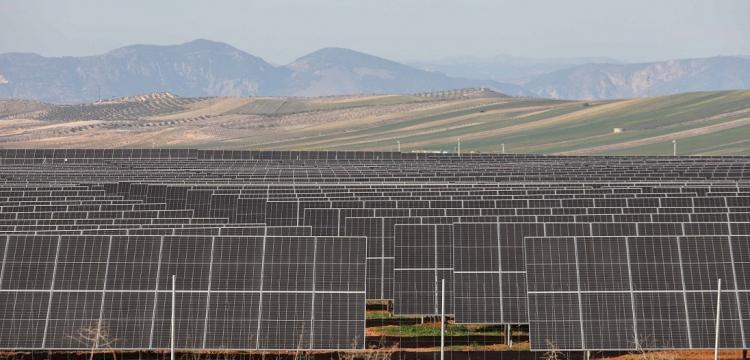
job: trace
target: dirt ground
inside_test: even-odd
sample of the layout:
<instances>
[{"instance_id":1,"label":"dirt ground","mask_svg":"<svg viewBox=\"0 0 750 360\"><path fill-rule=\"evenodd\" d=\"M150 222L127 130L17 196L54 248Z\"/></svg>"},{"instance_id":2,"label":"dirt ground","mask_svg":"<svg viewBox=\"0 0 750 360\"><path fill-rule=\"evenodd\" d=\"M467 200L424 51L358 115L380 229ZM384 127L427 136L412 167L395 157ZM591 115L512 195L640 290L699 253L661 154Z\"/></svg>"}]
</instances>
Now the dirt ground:
<instances>
[{"instance_id":1,"label":"dirt ground","mask_svg":"<svg viewBox=\"0 0 750 360\"><path fill-rule=\"evenodd\" d=\"M713 351L674 351L672 352L652 352L640 354L635 354L604 358L608 360L686 360L712 360L714 355ZM736 360L741 359L742 352L738 350L728 351L720 351L719 355L719 359L726 360Z\"/></svg>"}]
</instances>

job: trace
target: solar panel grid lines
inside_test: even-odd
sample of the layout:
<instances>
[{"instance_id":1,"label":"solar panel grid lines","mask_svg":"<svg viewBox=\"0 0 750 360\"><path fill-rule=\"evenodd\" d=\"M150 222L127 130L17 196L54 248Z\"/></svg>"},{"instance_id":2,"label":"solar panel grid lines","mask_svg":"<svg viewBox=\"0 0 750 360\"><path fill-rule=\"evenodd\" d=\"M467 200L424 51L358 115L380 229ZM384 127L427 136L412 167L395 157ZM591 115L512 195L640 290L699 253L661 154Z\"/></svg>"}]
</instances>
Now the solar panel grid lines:
<instances>
[{"instance_id":1,"label":"solar panel grid lines","mask_svg":"<svg viewBox=\"0 0 750 360\"><path fill-rule=\"evenodd\" d=\"M217 224L218 226L212 227L205 224L196 224L190 227L179 227L186 224L158 224L153 227L149 227L121 225L112 226L111 228L103 227L75 226L66 227L66 229L52 228L26 229L6 230L5 233L19 234L40 235L48 234L53 235L214 235L238 236L245 235L258 235L266 231L272 236L311 236L312 232L310 227L273 227L246 225L241 226L232 224L229 226L221 226L225 224Z\"/></svg>"},{"instance_id":2,"label":"solar panel grid lines","mask_svg":"<svg viewBox=\"0 0 750 360\"><path fill-rule=\"evenodd\" d=\"M717 176L719 175L715 172L712 172L712 176ZM622 179L626 179L630 177L625 177ZM646 174L648 174L647 172Z\"/></svg>"},{"instance_id":3,"label":"solar panel grid lines","mask_svg":"<svg viewBox=\"0 0 750 360\"><path fill-rule=\"evenodd\" d=\"M271 243L278 247L281 243L286 242L284 249L289 249L289 245L302 244L309 242L323 242L324 244L320 251L315 251L315 256L321 255L321 260L325 260L325 263L320 263L323 267L321 273L330 279L323 281L314 275L308 279L311 284L320 283L322 286L321 290L313 289L316 294L320 293L325 298L338 302L340 306L356 306L358 311L350 311L348 316L355 316L362 318L360 322L356 319L347 318L339 320L335 319L330 319L330 312L323 312L321 317L316 326L326 329L336 328L337 329L343 329L333 338L339 341L334 344L328 344L328 346L346 348L355 345L360 346L364 343L363 339L364 327L363 311L364 309L364 256L362 255L361 259L357 259L357 254L363 254L366 240L363 238L355 238L351 237L345 238L305 237L268 237ZM101 326L105 322L101 321L97 323L95 320L104 315L101 304L109 298L108 294L117 294L113 296L121 296L131 294L128 296L143 296L137 294L150 293L156 296L157 302L151 301L154 305L153 310L159 312L154 312L150 319L152 329L148 346L144 346L142 343L136 348L140 349L149 348L165 348L164 323L169 318L158 314L164 314L166 309L156 306L160 303L164 304L166 300L157 300L161 298L167 299L167 291L159 289L165 289L167 284L159 285L161 276L157 277L154 282L157 284L155 290L143 289L114 288L110 290L106 288L85 286L79 289L57 289L61 281L55 278L55 274L59 275L58 264L62 265L66 262L54 261L55 269L52 271L53 275L50 281L53 284L49 293L50 297L48 309L52 309L57 307L52 307L52 299L63 296L62 301L66 301L64 297L73 294L77 294L74 299L69 301L84 299L82 297L89 298L94 294L98 294L95 301L97 305L94 311L95 315L89 320ZM192 320L187 319L183 320L178 320L178 322L184 325L204 323L205 325L201 327L200 334L190 338L190 334L184 334L178 336L178 340L183 342L187 341L187 348L201 349L211 345L210 340L206 337L209 333L213 335L216 331L207 332L207 327L210 325L208 321L210 317L207 312L212 308L208 299L215 296L219 302L226 296L261 297L269 296L283 298L288 296L283 294L292 294L287 291L267 290L258 292L249 290L238 291L218 290L214 290L211 285L212 278L209 274L207 279L197 281L181 282L182 290L179 291L178 298L181 302L180 305L187 305L186 311L190 314L192 306L199 306L202 310L196 312L197 317ZM168 244L175 241L184 241L189 238L194 239L192 244L195 245L195 240L204 239L211 239L211 244L213 247L215 241L241 241L248 238L216 237L186 237L154 236L128 237L121 236L117 237L97 237L109 239L109 245L113 244L115 239L122 243L126 243L128 239L152 239L154 238L163 239L159 242ZM168 265L174 269L166 272L173 272L181 273L185 277L184 271L196 265L205 265L205 263L200 264L193 262L186 269L183 265L183 269L173 267L178 264L170 260L174 253L169 251L169 247L162 248L163 245L159 245L161 249L158 253L155 251L147 251L143 254L153 254L159 256L157 273L165 273L165 268L161 265ZM72 339L55 337L50 344L46 344L46 334L42 341L43 342L41 347L82 349L91 348L90 344L81 345L71 343ZM51 321L49 315L46 319L47 324L51 322L63 325L63 327L55 326L55 334L67 334L72 337L70 329L71 323L76 324L81 324L81 320L59 320L55 319L55 315L51 315L53 319ZM326 340L332 337L323 336L312 342L313 333L310 333L311 341L307 344L311 346L315 345L321 348L326 348ZM3 284L3 288L0 292L3 295L20 293L29 290L15 289L8 289ZM76 237L56 236L59 245L62 240L75 242L80 241L81 237ZM353 331L357 333L358 341L346 340L346 344L343 343L345 337ZM211 274L216 265L220 265L223 263L215 263L216 256L211 256L210 264L208 273ZM282 323L277 324L270 320L263 327L267 330L272 329ZM283 271L285 267L294 266L294 264L280 262L277 271ZM343 270L351 277L348 278L334 277L332 273L343 273ZM186 254L187 249L183 247L174 248L181 254ZM343 248L348 250L346 254L338 254L336 249ZM274 274L269 278L274 279L279 279L283 278L282 274ZM296 349L296 345L290 342L286 342L287 348ZM245 343L237 348L255 348ZM199 259L199 253L193 252L192 259ZM82 278L79 276L64 276L60 279L71 278ZM197 274L193 273L193 275L188 275L187 279L195 279ZM128 329L114 328L116 329L109 329L115 333L119 331ZM31 238L39 238L26 236L16 238L27 240ZM360 282L357 277L362 277L362 286L355 285ZM311 311L320 311L317 304L315 308L311 307ZM335 289L330 287L343 286L347 289ZM273 343L267 343L270 349L275 348ZM110 262L105 260L105 266L109 267ZM273 319L276 315L272 314L268 319ZM316 266L317 262L314 259L312 265ZM65 245L61 249L70 250ZM90 313L85 308L80 311ZM73 256L79 256L78 253L72 253ZM208 286L204 287L206 280L208 281ZM127 341L126 337L118 341ZM166 254L169 257L164 258L162 254ZM65 303L69 305L64 308L67 308L73 303ZM120 247L120 251L128 247ZM183 255L179 255L179 259L183 259ZM144 278L142 274L137 278ZM313 314L309 310L306 314ZM89 239L94 239L94 237L86 237ZM342 266L346 267L343 269L338 269ZM134 334L130 333L126 335L132 336ZM199 337L201 342L196 342ZM264 347L264 342L259 344ZM309 303L310 307L315 303ZM311 289L307 288L308 294ZM206 250L201 247L199 250ZM24 244L17 244L16 245L21 246ZM295 278L297 275L291 274ZM105 274L105 279L109 278ZM224 252L225 256L229 253ZM6 262L2 263L5 267ZM75 271L83 271L79 269ZM251 293L259 293L254 295ZM105 310L109 309L107 306ZM32 348L39 348L35 346ZM284 276L290 276L290 274Z\"/></svg>"},{"instance_id":4,"label":"solar panel grid lines","mask_svg":"<svg viewBox=\"0 0 750 360\"><path fill-rule=\"evenodd\" d=\"M462 321L460 320L461 318L460 313L457 313L457 321ZM460 273L460 269L457 268L456 271L458 273ZM458 259L461 257L459 256L455 257ZM557 234L560 235L565 235L564 233L562 234ZM460 277L460 274L458 274L456 275ZM474 322L472 321L466 321L469 322ZM523 321L518 321L521 322ZM583 235L585 235L584 233ZM458 297L457 298L458 300Z\"/></svg>"},{"instance_id":5,"label":"solar panel grid lines","mask_svg":"<svg viewBox=\"0 0 750 360\"><path fill-rule=\"evenodd\" d=\"M455 271L456 273L456 275L459 279L462 275L462 271L460 267L458 266L457 266ZM486 225L484 226L491 227L493 226L490 223L489 225ZM458 256L456 257L457 261L461 258ZM468 256L468 258L473 258L472 256ZM566 235L564 234L556 234L559 235ZM589 235L584 233L583 233L583 235ZM459 299L458 295L457 297L457 301ZM458 225L459 224L454 224L454 226ZM465 321L468 322L474 322L472 321ZM547 233L547 235L550 235L550 233ZM501 320L497 320L495 321L499 321Z\"/></svg>"},{"instance_id":6,"label":"solar panel grid lines","mask_svg":"<svg viewBox=\"0 0 750 360\"><path fill-rule=\"evenodd\" d=\"M685 330L686 328L687 343L689 348L693 348L693 338L691 334L690 321L690 313L688 307L688 300L686 291L687 289L684 276L680 276L683 290L682 295L685 309L684 316L686 324ZM681 275L684 275L684 263L682 258L683 254L682 250L680 248L680 244L679 239L676 243L677 247L677 255L679 267ZM685 228L684 224L680 224L684 233ZM635 341L638 342L637 338Z\"/></svg>"},{"instance_id":7,"label":"solar panel grid lines","mask_svg":"<svg viewBox=\"0 0 750 360\"><path fill-rule=\"evenodd\" d=\"M49 325L51 314L54 286L55 278L57 274L57 269L61 243L59 237L55 243L55 254L50 282L46 315L44 319L44 327L42 339L41 343L41 347L44 348L47 346L47 340ZM10 239L6 239L6 241L10 242Z\"/></svg>"},{"instance_id":8,"label":"solar panel grid lines","mask_svg":"<svg viewBox=\"0 0 750 360\"><path fill-rule=\"evenodd\" d=\"M750 344L750 340L748 340L748 336L750 336L750 328L746 329L745 321L750 321L750 316L743 316L742 309L743 309L738 292L737 313L741 321L739 328L741 337L743 344L743 348L747 348ZM733 263L732 270L733 285L735 289L739 291L742 287L750 290L750 284L744 284L741 287L738 279L737 264L740 260L735 255L735 247L733 243L728 248L730 259L731 257ZM736 239L732 230L733 226L729 226L728 232L729 238L732 243L737 242L731 239ZM750 306L750 301L746 304Z\"/></svg>"},{"instance_id":9,"label":"solar panel grid lines","mask_svg":"<svg viewBox=\"0 0 750 360\"><path fill-rule=\"evenodd\" d=\"M583 339L595 339L604 337L607 341L592 344L567 342L561 334L542 332L549 338L532 340L532 346L538 349L548 348L550 343L573 349L595 349L604 347L626 350L660 348L713 348L715 305L717 273L713 270L722 266L726 269L719 275L732 283L722 290L722 310L722 348L744 348L747 343L744 326L746 321L740 307L741 296L750 289L734 286L732 276L736 260L728 249L739 246L747 249L750 239L746 236L721 236L583 237L566 237L526 238L527 245L530 306L563 295L565 291L546 291L532 274L551 275L556 266L573 262L577 265L614 266L621 263L609 261L592 262L591 257L627 253L627 271L619 270L618 275L629 280L625 288L611 290L592 285L595 277L589 272L582 272L578 277L581 281L573 293L583 305L581 314L598 314L598 323L579 317ZM676 257L679 264L679 288L653 287L655 279L667 286L676 284L670 279L641 278L631 269L641 269L643 260L662 265L672 264ZM546 315L558 320L560 314L529 311L532 329L540 325L549 330L549 325L539 321ZM583 259L564 261L560 256L560 247L585 255ZM618 306L624 310L631 309L624 317L630 319L625 327L615 327ZM608 303L603 307L596 308L597 302L617 297L621 299L615 304ZM629 251L612 251L612 246L624 247ZM671 324L669 328L653 328L658 324ZM580 251L582 244L594 251ZM655 324L652 319L664 319ZM688 258L676 256L683 253ZM633 253L637 259L630 258ZM652 305L658 306L649 310ZM720 250L716 251L716 243Z\"/></svg>"},{"instance_id":10,"label":"solar panel grid lines","mask_svg":"<svg viewBox=\"0 0 750 360\"><path fill-rule=\"evenodd\" d=\"M162 274L162 260L164 252L164 238L160 236L159 241L159 248L157 256L158 256L156 272L156 276L153 282L153 302L151 318L151 322L149 332L149 337L148 348L154 348L155 344L154 340L156 329L156 323L158 306L159 292L159 281L158 274ZM153 251L146 254L153 256ZM174 288L176 291L176 280L175 282ZM176 318L176 314L173 316ZM132 319L132 316L128 317Z\"/></svg>"},{"instance_id":11,"label":"solar panel grid lines","mask_svg":"<svg viewBox=\"0 0 750 360\"><path fill-rule=\"evenodd\" d=\"M394 315L435 315L440 314L440 280L446 280L446 307L445 314L453 314L453 293L452 231L448 225L429 224L431 225L395 225L394 237L395 241L394 288Z\"/></svg>"},{"instance_id":12,"label":"solar panel grid lines","mask_svg":"<svg viewBox=\"0 0 750 360\"><path fill-rule=\"evenodd\" d=\"M105 304L107 285L107 280L109 276L110 261L112 245L112 240L110 237L107 243L107 253L105 263L106 263L104 275L103 288L102 297L99 310L99 316L96 323L96 334L102 334L102 326L104 314ZM105 344L101 344L103 339L99 336L97 336L93 345L94 347L98 348Z\"/></svg>"},{"instance_id":13,"label":"solar panel grid lines","mask_svg":"<svg viewBox=\"0 0 750 360\"><path fill-rule=\"evenodd\" d=\"M396 228L413 224L421 227L453 229L456 223L490 223L476 227L495 226L497 269L495 279L476 279L476 286L489 281L504 315L526 315L526 280L523 256L524 225L544 235L736 235L750 232L748 193L745 158L662 158L510 156L480 155L471 156L403 154L396 160L383 160L377 153L192 151L192 155L174 156L172 151L130 150L109 153L107 162L97 161L105 152L59 151L58 161L45 164L29 157L56 155L45 151L12 151L13 161L0 164L7 179L0 187L0 202L34 208L0 210L0 230L23 234L79 236L199 236L212 238L209 254L217 251L215 236L257 237L259 228L249 223L263 223L267 235L365 235L363 296L391 298L395 288L395 262L409 257L397 253ZM232 333L246 338L255 328L255 345L260 345L260 326L273 325L273 316L286 316L284 333L304 333L302 338L277 338L299 348L316 341L316 333L329 343L341 338L335 331L322 331L316 321L327 315L315 313L313 293L269 294L305 310L289 314L270 308L255 313L255 326L235 326L226 334L208 329L207 319L229 315L206 311L213 304L235 311L233 318L251 317L252 309L238 305L259 294L243 293L230 298L218 288L213 275L221 268L210 255L206 292L182 294L187 314L205 325L188 340L206 347L220 336L230 342ZM164 298L149 305L149 347L161 342L163 337L152 324L162 320L168 295L158 292L159 278L145 282L150 299ZM324 271L317 259L318 251L312 250L314 261L293 263L308 276ZM331 304L333 310L346 309L350 300L328 301L313 282L314 297ZM180 210L160 220L148 210ZM435 304L434 292L425 293L416 303ZM138 209L138 214L115 219L111 214ZM81 298L81 304L101 305L101 298ZM696 320L696 307L683 307L684 315ZM577 296L574 311L591 301ZM604 340L581 336L588 346ZM58 219L55 212L81 212ZM474 307L476 315L496 307ZM364 307L356 315L356 321L363 322ZM105 303L119 292L104 293ZM135 297L126 301L136 305L144 302ZM286 278L269 278L268 286ZM284 210L284 203L293 204L292 212ZM273 222L293 227L272 228ZM630 305L641 297L631 293ZM742 283L743 270L733 281ZM337 326L350 335L353 328ZM118 270L106 264L104 272ZM63 204L66 208L40 208ZM738 314L745 310L737 300ZM638 318L631 307L632 320Z\"/></svg>"},{"instance_id":14,"label":"solar panel grid lines","mask_svg":"<svg viewBox=\"0 0 750 360\"><path fill-rule=\"evenodd\" d=\"M386 260L393 260L392 256L389 258L384 256L385 244L382 238L384 223L382 219L372 218L347 218L344 233L347 236L363 236L368 238L368 246L366 250L367 272L366 286L368 299L380 299L385 297L385 282L383 278L386 266L385 264Z\"/></svg>"}]
</instances>

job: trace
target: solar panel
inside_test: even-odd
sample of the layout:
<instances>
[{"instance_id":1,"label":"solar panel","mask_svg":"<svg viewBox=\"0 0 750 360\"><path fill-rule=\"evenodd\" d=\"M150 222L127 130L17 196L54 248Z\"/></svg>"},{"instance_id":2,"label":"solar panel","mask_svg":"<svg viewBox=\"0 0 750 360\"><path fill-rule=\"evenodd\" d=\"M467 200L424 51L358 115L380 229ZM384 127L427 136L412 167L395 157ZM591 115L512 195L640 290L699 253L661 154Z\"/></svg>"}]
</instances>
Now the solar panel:
<instances>
[{"instance_id":1,"label":"solar panel","mask_svg":"<svg viewBox=\"0 0 750 360\"><path fill-rule=\"evenodd\" d=\"M70 236L7 235L3 239L4 249L0 293L3 312L0 347L7 348L86 350L92 348L142 349L167 348L169 343L171 311L170 276L177 275L176 347L183 349L341 349L364 347L365 257L366 239L354 237L320 237L252 236L248 237L162 236ZM98 344L86 343L92 331L96 334ZM30 299L28 304L17 304L18 299Z\"/></svg>"},{"instance_id":2,"label":"solar panel","mask_svg":"<svg viewBox=\"0 0 750 360\"><path fill-rule=\"evenodd\" d=\"M393 299L395 257L394 240L394 227L398 224L418 223L420 221L414 218L392 217L383 218L373 217L364 218L348 217L345 221L345 228L344 233L348 236L364 236L368 238L367 256L368 260L367 277L367 299Z\"/></svg>"},{"instance_id":3,"label":"solar panel","mask_svg":"<svg viewBox=\"0 0 750 360\"><path fill-rule=\"evenodd\" d=\"M598 291L563 292L569 274L555 273L548 296L528 303L524 236L582 237L587 236L735 236L750 234L747 159L740 157L574 157L480 154L409 154L370 152L224 151L147 149L73 150L0 150L0 229L5 237L29 239L29 248L2 240L22 261L5 259L0 275L0 320L14 332L0 330L0 342L24 349L89 348L85 334L106 331L115 344L101 338L95 348L166 348L171 310L168 275L178 273L178 347L196 349L268 349L361 348L364 343L364 299L393 299L395 313L423 315L436 314L435 281L448 278L448 306L458 322L527 323L530 310L561 326L532 330L532 345L548 337L573 348L618 347L640 337L628 335L631 328L671 334L664 342L687 347L708 342L710 290L685 290L677 295L644 290L619 293L624 283L613 280L624 265L615 253L601 263L575 264L599 275L590 284ZM362 243L345 256L338 237L331 246L332 261L320 261L316 248L327 236L357 237ZM747 291L735 291L736 315L726 314L745 333L749 308ZM666 305L626 312L631 292L635 298ZM669 275L665 268L640 263L645 279ZM747 265L734 260L736 286L746 282ZM670 323L670 297L674 296L685 304ZM716 274L722 271L698 260L699 268ZM66 239L58 249L52 239ZM660 315L665 321L645 322ZM729 320L729 332L739 329ZM680 329L685 317L691 322Z\"/></svg>"},{"instance_id":4,"label":"solar panel","mask_svg":"<svg viewBox=\"0 0 750 360\"><path fill-rule=\"evenodd\" d=\"M441 283L443 279L446 283L445 298L445 314L453 314L453 278L452 241L453 233L451 225L435 225L395 225L394 237L395 249L394 284L394 314L401 315L436 315L441 313Z\"/></svg>"},{"instance_id":5,"label":"solar panel","mask_svg":"<svg viewBox=\"0 0 750 360\"><path fill-rule=\"evenodd\" d=\"M454 224L454 246L455 262L454 269L457 286L455 290L456 312L456 321L463 323L527 323L527 305L525 291L525 275L522 239L526 236L544 236L631 235L698 235L702 234L713 235L728 234L730 229L726 218L722 218L716 223L679 223L682 219L671 219L669 213L634 221L678 221L674 223L643 223L626 225L621 223L628 220L609 218L613 223L594 224L596 220L586 219L582 224L571 218L568 222L548 223L549 219L525 220L520 218L508 217L502 220L508 223L488 224ZM680 211L677 209L659 208L661 212ZM743 214L744 220L737 217L733 221L747 221L747 214ZM685 208L686 211L692 212L694 208ZM494 309L487 312L483 309Z\"/></svg>"},{"instance_id":6,"label":"solar panel","mask_svg":"<svg viewBox=\"0 0 750 360\"><path fill-rule=\"evenodd\" d=\"M534 351L554 348L576 350L625 350L691 348L712 348L715 331L717 281L722 278L721 348L745 348L748 341L743 310L747 286L736 281L738 254L750 250L750 238L746 236L624 236L620 237L529 237L525 239L527 264L531 344Z\"/></svg>"}]
</instances>

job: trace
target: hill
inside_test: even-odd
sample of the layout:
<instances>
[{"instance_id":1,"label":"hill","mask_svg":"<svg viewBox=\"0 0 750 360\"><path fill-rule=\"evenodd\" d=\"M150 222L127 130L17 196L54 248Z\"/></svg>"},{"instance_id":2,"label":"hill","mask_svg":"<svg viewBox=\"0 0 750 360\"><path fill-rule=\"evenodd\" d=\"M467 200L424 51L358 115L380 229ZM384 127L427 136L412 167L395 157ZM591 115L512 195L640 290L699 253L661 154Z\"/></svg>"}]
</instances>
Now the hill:
<instances>
[{"instance_id":1,"label":"hill","mask_svg":"<svg viewBox=\"0 0 750 360\"><path fill-rule=\"evenodd\" d=\"M457 57L434 60L408 62L407 64L422 69L441 72L449 76L479 79L489 79L501 82L523 85L542 75L581 65L596 63L622 64L623 62L612 58L594 57L566 58L540 58L522 57L507 55L500 55L486 58L476 57Z\"/></svg>"},{"instance_id":2,"label":"hill","mask_svg":"<svg viewBox=\"0 0 750 360\"><path fill-rule=\"evenodd\" d=\"M441 73L424 71L389 60L341 48L325 48L300 58L285 67L292 73L279 94L305 96L393 93L405 94L431 90L438 90L477 86L490 87L501 92L513 95L524 95L525 93L519 86L484 80L471 80L449 77Z\"/></svg>"},{"instance_id":3,"label":"hill","mask_svg":"<svg viewBox=\"0 0 750 360\"><path fill-rule=\"evenodd\" d=\"M76 103L89 102L104 98L123 97L154 92L169 92L186 97L221 96L263 96L294 95L317 96L374 93L406 93L478 86L488 87L513 95L528 95L520 87L488 80L472 80L448 77L443 74L421 70L373 56L346 49L323 49L303 57L286 66L274 66L260 58L223 43L204 40L195 40L187 43L176 45L136 45L120 48L101 55L82 57L45 57L35 54L8 53L0 55L0 99L28 99L54 103Z\"/></svg>"},{"instance_id":4,"label":"hill","mask_svg":"<svg viewBox=\"0 0 750 360\"><path fill-rule=\"evenodd\" d=\"M179 45L160 46L152 45L136 45L125 47L98 56L52 58L44 57L34 54L0 54L0 73L7 81L0 85L0 97L30 99L56 103L71 103L91 101L101 98L122 97L145 93L166 91L185 96L203 96L210 94L225 96L247 96L260 94L273 85L279 76L285 76L284 69L277 68L256 57L225 44L204 40L197 40Z\"/></svg>"},{"instance_id":5,"label":"hill","mask_svg":"<svg viewBox=\"0 0 750 360\"><path fill-rule=\"evenodd\" d=\"M584 64L541 75L524 85L527 90L542 97L565 99L606 99L642 97L668 95L686 92L743 89L750 88L750 59L739 57L710 57L712 58L689 59L637 64Z\"/></svg>"},{"instance_id":6,"label":"hill","mask_svg":"<svg viewBox=\"0 0 750 360\"><path fill-rule=\"evenodd\" d=\"M290 97L241 97L191 98L167 96L144 96L112 102L62 106L36 103L0 102L0 109L17 109L0 113L0 148L111 147L193 147L211 149L239 149L396 150L399 140L403 151L454 151L459 137L462 151L499 152L503 143L507 152L526 153L671 155L672 139L678 139L678 153L685 155L750 155L750 91L698 92L659 97L594 102L512 98L484 89L464 89L452 91L406 95L343 96L310 98Z\"/></svg>"},{"instance_id":7,"label":"hill","mask_svg":"<svg viewBox=\"0 0 750 360\"><path fill-rule=\"evenodd\" d=\"M538 59L501 56L487 59L471 58L456 58L433 62L417 62L405 64L344 48L324 48L301 57L287 65L275 66L258 57L223 43L200 39L177 45L134 45L121 48L99 55L80 57L45 57L30 53L14 53L0 54L0 99L24 99L60 104L83 103L104 99L134 96L145 93L168 92L185 97L229 96L237 97L258 96L314 96L388 94L406 94L472 87L484 87L512 96L600 100L668 95L687 92L744 89L750 88L750 58L735 56L674 60L659 62L631 64L605 58L582 58Z\"/></svg>"}]
</instances>

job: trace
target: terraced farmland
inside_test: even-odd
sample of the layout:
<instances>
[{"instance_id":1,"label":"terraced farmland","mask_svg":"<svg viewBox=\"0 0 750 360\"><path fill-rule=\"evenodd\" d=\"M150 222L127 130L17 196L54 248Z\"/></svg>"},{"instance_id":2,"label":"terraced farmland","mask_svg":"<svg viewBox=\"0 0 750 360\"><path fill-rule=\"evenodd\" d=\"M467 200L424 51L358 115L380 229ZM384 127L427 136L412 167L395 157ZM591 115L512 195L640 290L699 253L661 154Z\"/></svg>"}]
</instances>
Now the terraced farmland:
<instances>
[{"instance_id":1,"label":"terraced farmland","mask_svg":"<svg viewBox=\"0 0 750 360\"><path fill-rule=\"evenodd\" d=\"M597 102L566 101L506 97L481 89L413 95L381 95L309 98L225 98L193 99L174 97L147 96L102 103L72 106L36 105L27 113L16 111L0 120L0 148L99 147L188 147L228 149L357 150L395 150L399 141L402 151L455 151L459 137L462 151L499 152L503 143L507 152L583 155L672 155L672 139L677 139L678 153L684 155L749 155L750 148L750 91L700 92L661 97ZM3 102L0 108L19 108L11 102Z\"/></svg>"},{"instance_id":2,"label":"terraced farmland","mask_svg":"<svg viewBox=\"0 0 750 360\"><path fill-rule=\"evenodd\" d=\"M123 120L140 119L145 117L175 113L188 110L187 105L203 100L199 98L183 98L171 96L165 96L161 97L151 97L141 100L133 100L62 106L53 107L38 118L42 120L53 121L102 120Z\"/></svg>"}]
</instances>

